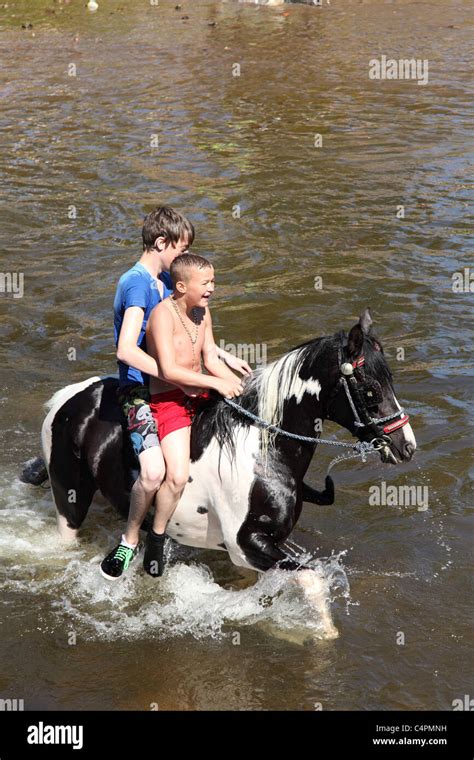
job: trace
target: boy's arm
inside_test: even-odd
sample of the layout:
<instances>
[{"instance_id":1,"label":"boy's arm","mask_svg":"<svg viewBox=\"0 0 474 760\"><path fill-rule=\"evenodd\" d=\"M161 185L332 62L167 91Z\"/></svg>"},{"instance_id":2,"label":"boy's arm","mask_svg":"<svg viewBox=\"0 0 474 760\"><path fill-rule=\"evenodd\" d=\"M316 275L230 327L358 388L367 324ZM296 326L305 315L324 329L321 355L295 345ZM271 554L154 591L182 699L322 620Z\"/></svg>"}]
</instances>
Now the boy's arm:
<instances>
[{"instance_id":1,"label":"boy's arm","mask_svg":"<svg viewBox=\"0 0 474 760\"><path fill-rule=\"evenodd\" d=\"M243 360L231 353L226 351L220 347L216 345L217 356L225 362L230 368L239 372L245 376L250 376L253 372L249 364Z\"/></svg>"},{"instance_id":2,"label":"boy's arm","mask_svg":"<svg viewBox=\"0 0 474 760\"><path fill-rule=\"evenodd\" d=\"M144 315L144 310L138 306L131 306L125 310L124 316L120 332L116 355L118 360L147 374L154 377L158 377L159 373L157 362L137 345L137 341L142 327Z\"/></svg>"},{"instance_id":3,"label":"boy's arm","mask_svg":"<svg viewBox=\"0 0 474 760\"><path fill-rule=\"evenodd\" d=\"M214 376L226 379L236 379L232 371L220 360L219 356L220 350L216 345L214 340L211 315L209 309L206 309L205 321L206 320L204 343L202 349L202 353L204 365L207 371ZM227 352L222 352L227 356Z\"/></svg>"},{"instance_id":4,"label":"boy's arm","mask_svg":"<svg viewBox=\"0 0 474 760\"><path fill-rule=\"evenodd\" d=\"M204 389L212 389L222 392L222 385L217 378L202 374L179 366L176 362L173 335L173 316L166 307L162 308L157 307L152 313L147 325L156 348L157 357L160 368L160 375L165 381L178 386L186 385Z\"/></svg>"}]
</instances>

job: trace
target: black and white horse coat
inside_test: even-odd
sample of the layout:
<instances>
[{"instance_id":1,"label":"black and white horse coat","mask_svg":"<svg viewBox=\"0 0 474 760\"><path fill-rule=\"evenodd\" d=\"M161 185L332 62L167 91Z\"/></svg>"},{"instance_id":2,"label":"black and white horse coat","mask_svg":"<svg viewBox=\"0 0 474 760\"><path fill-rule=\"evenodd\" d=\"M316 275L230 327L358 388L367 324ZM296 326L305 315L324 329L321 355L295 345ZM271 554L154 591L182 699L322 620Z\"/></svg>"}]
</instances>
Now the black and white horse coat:
<instances>
[{"instance_id":1,"label":"black and white horse coat","mask_svg":"<svg viewBox=\"0 0 474 760\"><path fill-rule=\"evenodd\" d=\"M276 565L284 569L296 569L299 565L280 547L292 531L300 516L305 488L303 480L317 445L273 435L256 427L217 395L203 404L192 425L190 478L166 532L179 543L195 547L227 551L234 564L263 572ZM83 522L94 494L98 490L125 518L128 512L130 491L137 473L137 463L116 398L118 379L94 377L58 391L49 402L49 411L42 427L43 453L58 514L59 530L64 537L74 537ZM367 373L379 382L383 390L383 399L378 409L380 416L400 409L394 394L390 372L380 347L370 335L362 320L352 330L348 339L342 332L332 337L315 339L293 350L272 364L258 371L247 383L239 403L265 420L291 432L306 436L315 436L315 421L326 419L328 403L331 399L331 419L356 434L352 412L343 393L333 396L339 373L337 348L343 341L347 358L353 359L364 352ZM411 426L407 424L391 435L391 446L398 461L410 459L416 446Z\"/></svg>"}]
</instances>

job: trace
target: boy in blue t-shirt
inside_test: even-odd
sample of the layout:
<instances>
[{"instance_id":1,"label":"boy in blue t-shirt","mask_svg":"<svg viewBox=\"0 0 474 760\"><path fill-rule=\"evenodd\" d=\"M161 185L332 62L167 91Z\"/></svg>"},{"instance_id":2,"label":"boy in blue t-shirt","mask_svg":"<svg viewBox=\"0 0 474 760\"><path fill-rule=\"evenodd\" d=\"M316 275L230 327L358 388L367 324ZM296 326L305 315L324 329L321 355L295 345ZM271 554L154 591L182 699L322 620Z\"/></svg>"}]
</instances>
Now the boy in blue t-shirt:
<instances>
[{"instance_id":1,"label":"boy in blue t-shirt","mask_svg":"<svg viewBox=\"0 0 474 760\"><path fill-rule=\"evenodd\" d=\"M139 532L143 521L165 476L165 466L155 423L150 410L149 376L159 377L159 368L155 360L146 351L146 328L149 316L153 308L173 292L169 271L171 264L177 256L188 251L194 240L194 228L191 222L172 208L159 206L145 217L142 231L143 253L139 261L120 278L114 301L114 330L119 370L119 400L125 415L132 444L140 464L140 473L132 489L127 527L120 543L101 562L101 572L108 580L118 580L139 551ZM251 369L247 363L216 346L219 356L233 369L244 375L251 375ZM154 546L154 551L162 554L165 534L158 538L160 546ZM183 387L184 392L194 392L194 389Z\"/></svg>"}]
</instances>

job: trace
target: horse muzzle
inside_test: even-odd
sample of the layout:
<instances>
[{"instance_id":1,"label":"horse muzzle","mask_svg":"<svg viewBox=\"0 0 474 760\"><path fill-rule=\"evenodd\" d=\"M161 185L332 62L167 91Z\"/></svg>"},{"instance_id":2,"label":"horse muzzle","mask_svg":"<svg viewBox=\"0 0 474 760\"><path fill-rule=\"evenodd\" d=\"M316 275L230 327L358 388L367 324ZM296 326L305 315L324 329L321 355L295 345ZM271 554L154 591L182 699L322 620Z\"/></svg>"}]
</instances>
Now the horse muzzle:
<instances>
[{"instance_id":1,"label":"horse muzzle","mask_svg":"<svg viewBox=\"0 0 474 760\"><path fill-rule=\"evenodd\" d=\"M373 438L371 442L375 449L379 451L382 463L397 464L406 461L410 461L414 454L416 446L410 442L406 442L401 453L390 437L386 435L383 435L377 438Z\"/></svg>"}]
</instances>

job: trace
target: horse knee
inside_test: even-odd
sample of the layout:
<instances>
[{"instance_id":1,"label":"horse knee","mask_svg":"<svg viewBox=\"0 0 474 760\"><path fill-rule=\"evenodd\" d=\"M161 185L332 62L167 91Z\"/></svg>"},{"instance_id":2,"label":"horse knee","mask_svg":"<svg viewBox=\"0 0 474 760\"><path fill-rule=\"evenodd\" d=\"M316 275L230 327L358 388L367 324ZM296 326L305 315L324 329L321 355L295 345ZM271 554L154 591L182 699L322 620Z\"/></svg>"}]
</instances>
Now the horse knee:
<instances>
[{"instance_id":1,"label":"horse knee","mask_svg":"<svg viewBox=\"0 0 474 760\"><path fill-rule=\"evenodd\" d=\"M248 562L256 569L262 571L268 570L277 564L283 569L292 570L298 567L276 544L274 538L255 526L243 525L239 531L237 537L237 543L242 550Z\"/></svg>"}]
</instances>

